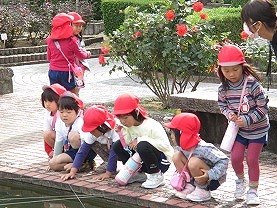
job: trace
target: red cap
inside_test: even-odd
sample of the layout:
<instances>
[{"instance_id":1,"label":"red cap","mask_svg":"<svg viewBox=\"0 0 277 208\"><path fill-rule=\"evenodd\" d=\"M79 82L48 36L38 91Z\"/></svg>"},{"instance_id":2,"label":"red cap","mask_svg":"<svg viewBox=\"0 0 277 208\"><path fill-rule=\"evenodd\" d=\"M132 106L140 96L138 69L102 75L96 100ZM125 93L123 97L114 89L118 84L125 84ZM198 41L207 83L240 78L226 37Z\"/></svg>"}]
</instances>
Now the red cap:
<instances>
[{"instance_id":1,"label":"red cap","mask_svg":"<svg viewBox=\"0 0 277 208\"><path fill-rule=\"evenodd\" d=\"M218 65L223 66L233 66L238 65L246 62L245 61L244 55L240 48L234 45L228 44L229 45L224 45L220 51L218 55Z\"/></svg>"},{"instance_id":2,"label":"red cap","mask_svg":"<svg viewBox=\"0 0 277 208\"><path fill-rule=\"evenodd\" d=\"M64 87L57 83L51 85L49 86L45 85L41 88L44 90L48 88L49 88L54 91L57 95L61 96L63 93L67 91Z\"/></svg>"},{"instance_id":3,"label":"red cap","mask_svg":"<svg viewBox=\"0 0 277 208\"><path fill-rule=\"evenodd\" d=\"M63 39L71 37L73 34L73 30L71 24L73 20L74 17L65 13L59 13L53 18L52 23L52 28L50 38L55 40L59 39Z\"/></svg>"},{"instance_id":4,"label":"red cap","mask_svg":"<svg viewBox=\"0 0 277 208\"><path fill-rule=\"evenodd\" d=\"M191 148L195 146L199 143L201 139L199 135L200 128L201 124L198 118L195 114L189 113L182 113L175 115L171 121L172 122L166 123L164 125L165 127L173 129L177 129L181 131L180 142L180 147L184 150L190 149Z\"/></svg>"},{"instance_id":5,"label":"red cap","mask_svg":"<svg viewBox=\"0 0 277 208\"><path fill-rule=\"evenodd\" d=\"M74 99L78 104L79 107L82 111L84 108L84 104L82 100L75 94L69 91L67 91L63 93L60 97L70 97Z\"/></svg>"},{"instance_id":6,"label":"red cap","mask_svg":"<svg viewBox=\"0 0 277 208\"><path fill-rule=\"evenodd\" d=\"M138 109L140 113L141 113L143 117L147 117L147 114L144 108L138 105L139 103L139 99L137 96L126 93L119 96L118 97L115 101L114 105L114 109L113 114L115 115L119 115L131 113L133 110Z\"/></svg>"},{"instance_id":7,"label":"red cap","mask_svg":"<svg viewBox=\"0 0 277 208\"><path fill-rule=\"evenodd\" d=\"M77 14L79 13L74 12L70 12L66 14L73 16L74 18L72 23L76 24L81 23L82 24L86 24L86 22L82 19L81 15Z\"/></svg>"}]
</instances>

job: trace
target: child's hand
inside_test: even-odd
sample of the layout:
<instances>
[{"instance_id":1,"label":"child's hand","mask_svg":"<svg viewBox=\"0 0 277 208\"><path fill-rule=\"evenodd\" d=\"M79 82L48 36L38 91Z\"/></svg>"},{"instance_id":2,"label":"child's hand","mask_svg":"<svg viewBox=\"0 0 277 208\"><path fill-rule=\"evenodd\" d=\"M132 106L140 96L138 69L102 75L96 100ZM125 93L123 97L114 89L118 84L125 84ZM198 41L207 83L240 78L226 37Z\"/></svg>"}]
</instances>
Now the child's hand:
<instances>
[{"instance_id":1,"label":"child's hand","mask_svg":"<svg viewBox=\"0 0 277 208\"><path fill-rule=\"evenodd\" d=\"M76 178L75 177L75 173L74 172L70 172L70 173L62 175L61 178L63 181L70 179Z\"/></svg>"},{"instance_id":2,"label":"child's hand","mask_svg":"<svg viewBox=\"0 0 277 208\"><path fill-rule=\"evenodd\" d=\"M134 139L134 140L129 143L129 145L128 145L131 150L135 150L137 145L137 138Z\"/></svg>"},{"instance_id":3,"label":"child's hand","mask_svg":"<svg viewBox=\"0 0 277 208\"><path fill-rule=\"evenodd\" d=\"M209 179L208 170L202 169L201 170L203 173L203 175L194 177L195 180L197 184L202 185L207 184L207 183Z\"/></svg>"},{"instance_id":4,"label":"child's hand","mask_svg":"<svg viewBox=\"0 0 277 208\"><path fill-rule=\"evenodd\" d=\"M239 116L235 122L237 126L241 127L245 127L244 123L241 116L240 117Z\"/></svg>"},{"instance_id":5,"label":"child's hand","mask_svg":"<svg viewBox=\"0 0 277 208\"><path fill-rule=\"evenodd\" d=\"M73 164L71 163L69 163L65 165L64 168L65 171L68 172L71 170Z\"/></svg>"},{"instance_id":6,"label":"child's hand","mask_svg":"<svg viewBox=\"0 0 277 208\"><path fill-rule=\"evenodd\" d=\"M234 112L230 112L229 115L228 120L231 121L235 122L237 120L237 116Z\"/></svg>"},{"instance_id":7,"label":"child's hand","mask_svg":"<svg viewBox=\"0 0 277 208\"><path fill-rule=\"evenodd\" d=\"M108 171L106 171L106 172L93 177L94 180L102 180L100 181L107 179L109 179L112 175L112 173Z\"/></svg>"},{"instance_id":8,"label":"child's hand","mask_svg":"<svg viewBox=\"0 0 277 208\"><path fill-rule=\"evenodd\" d=\"M121 131L122 127L123 126L119 124L115 124L114 130L117 132Z\"/></svg>"}]
</instances>

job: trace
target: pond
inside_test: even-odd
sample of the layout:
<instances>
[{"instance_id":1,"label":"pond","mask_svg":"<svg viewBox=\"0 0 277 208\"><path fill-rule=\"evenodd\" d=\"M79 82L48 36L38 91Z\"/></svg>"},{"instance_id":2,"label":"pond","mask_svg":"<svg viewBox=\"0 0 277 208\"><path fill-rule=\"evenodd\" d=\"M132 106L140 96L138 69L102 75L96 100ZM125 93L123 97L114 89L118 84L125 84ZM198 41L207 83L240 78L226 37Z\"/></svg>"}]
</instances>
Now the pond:
<instances>
[{"instance_id":1,"label":"pond","mask_svg":"<svg viewBox=\"0 0 277 208\"><path fill-rule=\"evenodd\" d=\"M16 182L9 180L0 179L0 207L7 208L111 208L109 207L118 208L137 208L139 207L130 204L118 202L97 197L98 196L92 195L76 194L76 193L44 187L20 182Z\"/></svg>"}]
</instances>

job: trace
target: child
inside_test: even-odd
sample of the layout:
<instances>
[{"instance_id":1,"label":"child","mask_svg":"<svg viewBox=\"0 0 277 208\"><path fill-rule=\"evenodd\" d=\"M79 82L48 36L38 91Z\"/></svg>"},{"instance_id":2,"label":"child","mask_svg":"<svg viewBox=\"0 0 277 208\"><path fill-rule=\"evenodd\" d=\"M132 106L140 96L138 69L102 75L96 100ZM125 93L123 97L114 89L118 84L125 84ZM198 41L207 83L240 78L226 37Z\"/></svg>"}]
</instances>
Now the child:
<instances>
[{"instance_id":1,"label":"child","mask_svg":"<svg viewBox=\"0 0 277 208\"><path fill-rule=\"evenodd\" d=\"M266 143L269 129L268 108L263 88L260 83L260 79L254 68L245 62L245 59L242 51L236 45L224 45L218 55L218 74L222 83L218 89L218 104L222 113L228 120L234 122L239 126L239 130L231 152L231 160L233 168L238 178L236 181L236 189L234 194L235 198L240 198L245 192L245 184L244 167L243 162L244 158L244 154L247 148L246 159L248 167L249 185L249 189L247 193L247 199L246 203L250 205L260 203L257 191L259 183L259 177L260 173L259 166L259 157L264 144ZM245 80L247 81L245 92L243 96L243 101L240 108L240 115L237 115L242 90Z\"/></svg>"},{"instance_id":2,"label":"child","mask_svg":"<svg viewBox=\"0 0 277 208\"><path fill-rule=\"evenodd\" d=\"M170 163L174 150L170 143L166 133L162 125L154 119L148 117L144 108L138 105L139 103L139 98L128 93L120 95L115 101L114 106L114 114L120 121L122 125L117 129L122 131L123 138L131 151L132 155L137 152L141 160L142 164L141 171L146 173L148 179L140 186L144 188L155 188L161 185L164 185L164 180L163 173L168 170ZM119 159L125 164L130 157L129 152L124 149L122 142L119 140L114 143L113 148ZM141 181L141 178L137 177L138 181Z\"/></svg>"},{"instance_id":3,"label":"child","mask_svg":"<svg viewBox=\"0 0 277 208\"><path fill-rule=\"evenodd\" d=\"M56 138L54 148L54 156L49 162L49 168L55 171L69 170L77 152L81 144L80 132L83 124L82 111L84 107L83 103L76 95L68 91L61 95L58 103L60 118L58 118L55 126L56 132Z\"/></svg>"},{"instance_id":4,"label":"child","mask_svg":"<svg viewBox=\"0 0 277 208\"><path fill-rule=\"evenodd\" d=\"M79 14L75 12L70 12L66 14L73 16L74 18L72 22L73 34L77 39L78 40L78 44L84 51L85 49L85 44L83 40L82 39L82 29L84 24L86 24L85 22ZM84 77L84 72L85 70L89 70L89 65L87 61L87 59L78 59L76 56L75 59L76 64L82 68L83 75ZM76 92L79 92L80 88L84 87L84 81L81 86L76 86Z\"/></svg>"},{"instance_id":5,"label":"child","mask_svg":"<svg viewBox=\"0 0 277 208\"><path fill-rule=\"evenodd\" d=\"M73 162L72 168L68 174L61 176L62 180L72 179L80 168L83 162L87 156L90 149L94 146L96 142L103 144L105 148L109 150L108 163L106 170L106 172L93 178L97 180L102 180L110 178L112 174L116 172L117 164L117 156L111 148L112 143L119 140L119 136L113 129L115 125L115 121L112 115L108 112L104 106L100 106L94 105L86 110L84 117L84 123L82 129L83 132L89 132L87 137L85 137L83 142ZM94 152L98 153L97 151Z\"/></svg>"},{"instance_id":6,"label":"child","mask_svg":"<svg viewBox=\"0 0 277 208\"><path fill-rule=\"evenodd\" d=\"M44 141L44 145L45 151L50 159L53 157L53 151L55 140L55 125L57 117L58 106L58 102L60 95L64 93L66 90L64 87L59 84L56 83L49 86L46 86L46 85L42 87L43 91L41 95L41 99L42 105L47 111L45 112L44 119L44 125L43 129L44 135L43 134Z\"/></svg>"},{"instance_id":7,"label":"child","mask_svg":"<svg viewBox=\"0 0 277 208\"><path fill-rule=\"evenodd\" d=\"M90 52L86 52L81 49L78 44L78 40L73 34L73 30L71 24L73 20L73 16L71 16L65 13L59 13L53 18L52 23L52 28L50 36L46 39L47 45L47 58L50 63L48 77L49 75L50 84L57 83L61 84L63 86L68 90L74 92L76 86L73 71L75 69L74 65L75 57L82 59L86 59L90 57ZM61 50L59 50L59 45Z\"/></svg>"},{"instance_id":8,"label":"child","mask_svg":"<svg viewBox=\"0 0 277 208\"><path fill-rule=\"evenodd\" d=\"M201 124L197 116L191 113L181 113L174 116L171 122L163 124L164 126L171 129L173 133L171 135L178 145L178 151L175 152L172 159L177 171L181 172L186 162L191 150L193 151L186 168L194 179L191 183L187 183L184 190L176 193L176 197L198 202L210 200L211 196L210 191L215 190L226 180L226 173L228 166L229 159L226 155L212 144L208 143L201 139L199 133Z\"/></svg>"}]
</instances>

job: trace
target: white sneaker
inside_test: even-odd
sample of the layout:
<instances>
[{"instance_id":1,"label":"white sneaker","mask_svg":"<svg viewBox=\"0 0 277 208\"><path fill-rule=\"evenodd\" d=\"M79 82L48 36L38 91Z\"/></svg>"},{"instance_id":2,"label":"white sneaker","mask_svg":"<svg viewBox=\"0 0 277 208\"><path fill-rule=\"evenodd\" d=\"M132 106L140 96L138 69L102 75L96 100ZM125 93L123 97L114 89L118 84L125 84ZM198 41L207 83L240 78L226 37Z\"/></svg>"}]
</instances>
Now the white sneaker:
<instances>
[{"instance_id":1,"label":"white sneaker","mask_svg":"<svg viewBox=\"0 0 277 208\"><path fill-rule=\"evenodd\" d=\"M199 202L206 201L210 199L211 199L211 195L210 191L203 189L200 188L196 186L195 190L186 196L186 199L188 199L195 202Z\"/></svg>"},{"instance_id":2,"label":"white sneaker","mask_svg":"<svg viewBox=\"0 0 277 208\"><path fill-rule=\"evenodd\" d=\"M146 174L147 176L147 180L143 183L142 183L141 187L146 188L150 188L148 189L155 188L156 188L160 186L160 185L164 185L164 177L162 173L161 174L161 170L160 172L151 174Z\"/></svg>"},{"instance_id":3,"label":"white sneaker","mask_svg":"<svg viewBox=\"0 0 277 208\"><path fill-rule=\"evenodd\" d=\"M246 189L246 180L244 179L237 179L236 181L235 179L236 185L236 189L234 193L234 197L237 199L241 198L245 193Z\"/></svg>"},{"instance_id":4,"label":"white sneaker","mask_svg":"<svg viewBox=\"0 0 277 208\"><path fill-rule=\"evenodd\" d=\"M138 172L134 174L133 177L130 178L128 182L128 184L136 182L145 182L147 178L146 174L144 173L143 173Z\"/></svg>"},{"instance_id":5,"label":"white sneaker","mask_svg":"<svg viewBox=\"0 0 277 208\"><path fill-rule=\"evenodd\" d=\"M258 196L257 191L254 189L250 189L247 193L247 197L246 204L249 205L258 205L260 204L260 200Z\"/></svg>"},{"instance_id":6,"label":"white sneaker","mask_svg":"<svg viewBox=\"0 0 277 208\"><path fill-rule=\"evenodd\" d=\"M175 194L175 196L182 199L186 199L186 196L191 193L195 190L195 188L192 184L188 183L187 185L186 183L185 189L181 191L177 191Z\"/></svg>"}]
</instances>

